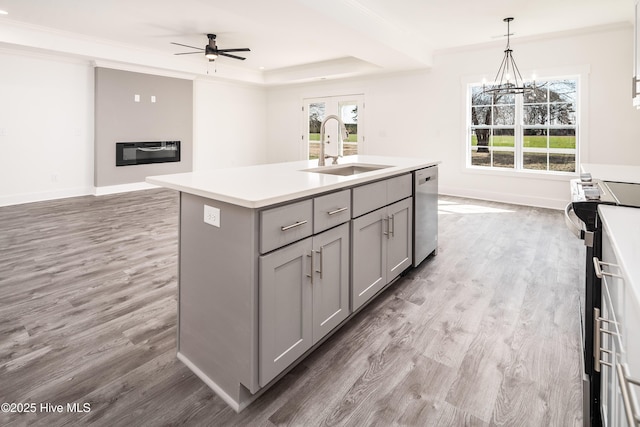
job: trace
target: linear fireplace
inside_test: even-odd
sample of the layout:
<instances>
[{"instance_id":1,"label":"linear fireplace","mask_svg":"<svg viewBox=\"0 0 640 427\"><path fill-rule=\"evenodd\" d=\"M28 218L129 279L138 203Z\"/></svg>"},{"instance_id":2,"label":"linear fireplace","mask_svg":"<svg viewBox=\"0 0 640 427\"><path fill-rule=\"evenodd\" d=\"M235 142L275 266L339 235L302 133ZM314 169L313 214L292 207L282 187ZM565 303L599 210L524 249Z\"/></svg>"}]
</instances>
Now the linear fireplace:
<instances>
[{"instance_id":1,"label":"linear fireplace","mask_svg":"<svg viewBox=\"0 0 640 427\"><path fill-rule=\"evenodd\" d=\"M123 166L143 164L171 162L180 162L180 141L155 141L151 142L116 142L116 166Z\"/></svg>"}]
</instances>

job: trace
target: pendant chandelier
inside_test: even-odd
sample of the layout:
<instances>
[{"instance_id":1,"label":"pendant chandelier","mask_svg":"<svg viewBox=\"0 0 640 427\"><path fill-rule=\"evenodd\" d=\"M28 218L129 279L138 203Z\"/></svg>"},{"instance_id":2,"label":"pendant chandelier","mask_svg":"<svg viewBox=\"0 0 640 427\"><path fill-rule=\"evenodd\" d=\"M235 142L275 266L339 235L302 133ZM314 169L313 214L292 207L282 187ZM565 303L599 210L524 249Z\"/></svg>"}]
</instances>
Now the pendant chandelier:
<instances>
[{"instance_id":1,"label":"pendant chandelier","mask_svg":"<svg viewBox=\"0 0 640 427\"><path fill-rule=\"evenodd\" d=\"M515 19L512 17L506 17L503 21L507 23L507 43L503 59L495 78L491 84L487 85L483 85L483 92L491 94L521 94L530 89L525 87L523 79L512 55L512 50L510 47L510 22Z\"/></svg>"}]
</instances>

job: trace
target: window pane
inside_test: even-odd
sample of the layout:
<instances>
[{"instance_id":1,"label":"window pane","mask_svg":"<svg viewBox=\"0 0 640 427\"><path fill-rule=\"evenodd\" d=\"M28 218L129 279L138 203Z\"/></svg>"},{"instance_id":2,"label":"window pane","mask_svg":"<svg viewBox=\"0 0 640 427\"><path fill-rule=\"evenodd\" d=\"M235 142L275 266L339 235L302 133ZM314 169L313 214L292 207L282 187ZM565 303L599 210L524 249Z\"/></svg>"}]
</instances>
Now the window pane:
<instances>
[{"instance_id":1,"label":"window pane","mask_svg":"<svg viewBox=\"0 0 640 427\"><path fill-rule=\"evenodd\" d=\"M530 90L526 91L524 95L524 104L539 103L547 103L548 82L534 82L525 84L526 87L530 88Z\"/></svg>"},{"instance_id":2,"label":"window pane","mask_svg":"<svg viewBox=\"0 0 640 427\"><path fill-rule=\"evenodd\" d=\"M493 107L493 115L494 125L514 125L515 117L515 108L514 104L509 106L499 106Z\"/></svg>"},{"instance_id":3,"label":"window pane","mask_svg":"<svg viewBox=\"0 0 640 427\"><path fill-rule=\"evenodd\" d=\"M310 103L308 110L309 125L308 129L309 155L308 159L317 159L319 156L320 144L319 146L320 134L320 129L321 123L324 119L325 115L325 102L319 103Z\"/></svg>"},{"instance_id":4,"label":"window pane","mask_svg":"<svg viewBox=\"0 0 640 427\"><path fill-rule=\"evenodd\" d=\"M548 132L550 133L549 144L550 148L555 148L576 149L576 134L575 129L571 129L552 129Z\"/></svg>"},{"instance_id":5,"label":"window pane","mask_svg":"<svg viewBox=\"0 0 640 427\"><path fill-rule=\"evenodd\" d=\"M533 129L525 128L523 131L523 147L528 148L547 148L547 129Z\"/></svg>"},{"instance_id":6,"label":"window pane","mask_svg":"<svg viewBox=\"0 0 640 427\"><path fill-rule=\"evenodd\" d=\"M493 167L510 168L514 168L514 157L515 153L512 151L493 151Z\"/></svg>"},{"instance_id":7,"label":"window pane","mask_svg":"<svg viewBox=\"0 0 640 427\"><path fill-rule=\"evenodd\" d=\"M342 155L345 156L358 154L358 148L357 144L358 140L358 107L357 102L353 101L339 103L340 113L341 118L348 132L348 137L343 143Z\"/></svg>"},{"instance_id":8,"label":"window pane","mask_svg":"<svg viewBox=\"0 0 640 427\"><path fill-rule=\"evenodd\" d=\"M471 155L471 164L474 166L491 166L491 154L488 150L483 152L472 150Z\"/></svg>"},{"instance_id":9,"label":"window pane","mask_svg":"<svg viewBox=\"0 0 640 427\"><path fill-rule=\"evenodd\" d=\"M492 124L491 120L491 116L492 108L487 106L481 107L472 107L472 117L471 117L473 125L490 125Z\"/></svg>"},{"instance_id":10,"label":"window pane","mask_svg":"<svg viewBox=\"0 0 640 427\"><path fill-rule=\"evenodd\" d=\"M549 102L570 102L572 103L576 102L577 80L570 80L556 80L549 82Z\"/></svg>"},{"instance_id":11,"label":"window pane","mask_svg":"<svg viewBox=\"0 0 640 427\"><path fill-rule=\"evenodd\" d=\"M550 104L550 124L555 125L574 125L576 122L575 108L575 104L569 103L559 103L557 104Z\"/></svg>"},{"instance_id":12,"label":"window pane","mask_svg":"<svg viewBox=\"0 0 640 427\"><path fill-rule=\"evenodd\" d=\"M494 129L492 138L491 139L491 146L496 147L514 147L515 137L515 132L513 128L509 129Z\"/></svg>"},{"instance_id":13,"label":"window pane","mask_svg":"<svg viewBox=\"0 0 640 427\"><path fill-rule=\"evenodd\" d=\"M523 165L525 169L540 170L547 170L547 152L523 152Z\"/></svg>"},{"instance_id":14,"label":"window pane","mask_svg":"<svg viewBox=\"0 0 640 427\"><path fill-rule=\"evenodd\" d=\"M319 142L309 141L309 160L317 159L319 158L320 146Z\"/></svg>"},{"instance_id":15,"label":"window pane","mask_svg":"<svg viewBox=\"0 0 640 427\"><path fill-rule=\"evenodd\" d=\"M528 105L523 105L523 125L543 125L547 124L548 116L548 104L532 104Z\"/></svg>"},{"instance_id":16,"label":"window pane","mask_svg":"<svg viewBox=\"0 0 640 427\"><path fill-rule=\"evenodd\" d=\"M575 162L575 154L550 153L549 158L549 169L553 171L571 172L575 172L576 167Z\"/></svg>"},{"instance_id":17,"label":"window pane","mask_svg":"<svg viewBox=\"0 0 640 427\"><path fill-rule=\"evenodd\" d=\"M483 86L473 86L471 91L472 100L471 98L472 105L490 105L492 102L492 96L483 92L484 90Z\"/></svg>"},{"instance_id":18,"label":"window pane","mask_svg":"<svg viewBox=\"0 0 640 427\"><path fill-rule=\"evenodd\" d=\"M482 129L484 128L478 129L472 129L471 142L473 146L478 146L478 152L488 152L488 148L491 135L491 129Z\"/></svg>"}]
</instances>

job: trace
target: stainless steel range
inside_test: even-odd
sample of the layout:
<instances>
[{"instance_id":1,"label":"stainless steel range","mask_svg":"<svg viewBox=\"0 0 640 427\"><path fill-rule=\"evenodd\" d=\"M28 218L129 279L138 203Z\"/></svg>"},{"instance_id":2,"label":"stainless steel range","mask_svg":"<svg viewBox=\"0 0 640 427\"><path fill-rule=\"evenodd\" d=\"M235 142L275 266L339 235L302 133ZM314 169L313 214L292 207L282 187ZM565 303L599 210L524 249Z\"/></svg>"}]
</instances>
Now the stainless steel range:
<instances>
[{"instance_id":1,"label":"stainless steel range","mask_svg":"<svg viewBox=\"0 0 640 427\"><path fill-rule=\"evenodd\" d=\"M583 334L584 392L585 406L584 410L585 424L598 427L602 425L600 410L600 389L601 385L600 374L594 359L594 331L595 309L601 310L601 279L597 277L593 261L594 257L602 258L602 229L597 210L598 205L605 204L633 207L640 207L640 184L621 182L594 180L590 174L582 174L580 179L571 180L572 202L567 205L565 216L568 227L580 238L584 240L586 248L585 271L585 286L582 330Z\"/></svg>"}]
</instances>

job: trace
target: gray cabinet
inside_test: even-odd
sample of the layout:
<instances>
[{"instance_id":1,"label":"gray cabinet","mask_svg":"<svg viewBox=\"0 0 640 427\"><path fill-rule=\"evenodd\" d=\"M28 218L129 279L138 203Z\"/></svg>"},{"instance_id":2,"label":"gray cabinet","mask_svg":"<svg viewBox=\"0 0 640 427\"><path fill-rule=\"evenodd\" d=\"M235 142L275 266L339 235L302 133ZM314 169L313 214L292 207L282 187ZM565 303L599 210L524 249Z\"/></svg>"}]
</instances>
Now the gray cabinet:
<instances>
[{"instance_id":1,"label":"gray cabinet","mask_svg":"<svg viewBox=\"0 0 640 427\"><path fill-rule=\"evenodd\" d=\"M313 201L310 199L266 210L260 213L260 252L264 254L270 251L312 235L313 231L312 220L313 222Z\"/></svg>"},{"instance_id":2,"label":"gray cabinet","mask_svg":"<svg viewBox=\"0 0 640 427\"><path fill-rule=\"evenodd\" d=\"M314 344L348 317L349 312L349 223L340 226L324 232L313 237L313 273L312 277L313 299L313 340Z\"/></svg>"},{"instance_id":3,"label":"gray cabinet","mask_svg":"<svg viewBox=\"0 0 640 427\"><path fill-rule=\"evenodd\" d=\"M312 237L260 257L259 326L260 356L259 379L260 385L264 386L280 372L304 353L312 344L312 312L311 263Z\"/></svg>"},{"instance_id":4,"label":"gray cabinet","mask_svg":"<svg viewBox=\"0 0 640 427\"><path fill-rule=\"evenodd\" d=\"M259 379L260 385L264 386L309 349L313 345L349 316L349 284L348 280L349 262L349 224L344 224L337 227L260 257L259 337L260 347L260 358Z\"/></svg>"},{"instance_id":5,"label":"gray cabinet","mask_svg":"<svg viewBox=\"0 0 640 427\"><path fill-rule=\"evenodd\" d=\"M353 201L352 212L353 218L355 218L379 208L408 197L412 195L412 174L405 174L395 177L359 186L353 189Z\"/></svg>"},{"instance_id":6,"label":"gray cabinet","mask_svg":"<svg viewBox=\"0 0 640 427\"><path fill-rule=\"evenodd\" d=\"M632 279L624 267L625 254L635 265L635 251L627 255L620 251L622 240L634 241L618 232L628 232L626 224L621 227L610 221L610 210L629 209L616 207L604 212L600 211L604 226L602 238L602 260L594 259L600 270L599 275L602 281L601 311L594 313L595 322L594 341L596 367L601 373L601 410L603 425L612 426L632 426L640 425L640 403L638 399L640 388L640 342L638 331L640 327L640 301L633 287ZM612 234L612 227L617 227L616 233ZM614 241L619 242L614 247Z\"/></svg>"},{"instance_id":7,"label":"gray cabinet","mask_svg":"<svg viewBox=\"0 0 640 427\"><path fill-rule=\"evenodd\" d=\"M352 310L356 310L402 272L412 264L412 198L407 198L391 205L374 211L353 220L352 225L352 277L351 296Z\"/></svg>"},{"instance_id":8,"label":"gray cabinet","mask_svg":"<svg viewBox=\"0 0 640 427\"><path fill-rule=\"evenodd\" d=\"M391 281L412 264L412 230L413 226L412 217L412 198L403 200L388 207L388 228L387 241L388 245L387 250L387 282Z\"/></svg>"}]
</instances>

